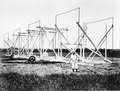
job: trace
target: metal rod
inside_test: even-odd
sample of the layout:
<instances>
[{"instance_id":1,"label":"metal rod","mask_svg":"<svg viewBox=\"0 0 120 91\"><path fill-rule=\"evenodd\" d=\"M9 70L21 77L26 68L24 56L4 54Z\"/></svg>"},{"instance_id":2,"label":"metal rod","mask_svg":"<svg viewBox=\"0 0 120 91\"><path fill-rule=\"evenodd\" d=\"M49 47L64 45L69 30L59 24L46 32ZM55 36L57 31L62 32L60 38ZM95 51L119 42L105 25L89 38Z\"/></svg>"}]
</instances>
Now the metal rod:
<instances>
[{"instance_id":1,"label":"metal rod","mask_svg":"<svg viewBox=\"0 0 120 91\"><path fill-rule=\"evenodd\" d=\"M37 21L36 21L32 23L28 24L28 28L29 30L29 26L33 24L38 23L41 21L39 20Z\"/></svg>"},{"instance_id":2,"label":"metal rod","mask_svg":"<svg viewBox=\"0 0 120 91\"><path fill-rule=\"evenodd\" d=\"M56 35L55 33L55 38L53 39L53 43L55 43L55 49L56 47ZM57 14L55 17L55 25L57 25ZM55 27L55 32L57 32L57 29Z\"/></svg>"},{"instance_id":3,"label":"metal rod","mask_svg":"<svg viewBox=\"0 0 120 91\"><path fill-rule=\"evenodd\" d=\"M89 50L93 52L97 55L101 57L103 60L108 62L111 63L111 61L106 58L105 58L101 55L93 50L92 50L88 48Z\"/></svg>"},{"instance_id":4,"label":"metal rod","mask_svg":"<svg viewBox=\"0 0 120 91\"><path fill-rule=\"evenodd\" d=\"M106 36L106 40L105 51L105 58L107 58L107 35ZM106 30L105 28L107 34L107 25L105 26L106 28Z\"/></svg>"},{"instance_id":5,"label":"metal rod","mask_svg":"<svg viewBox=\"0 0 120 91\"><path fill-rule=\"evenodd\" d=\"M40 27L39 30L39 58L40 56L40 36L41 38L40 33ZM40 26L40 21L39 23L39 28Z\"/></svg>"},{"instance_id":6,"label":"metal rod","mask_svg":"<svg viewBox=\"0 0 120 91\"><path fill-rule=\"evenodd\" d=\"M98 49L98 51L100 47L101 49L101 47L105 41L107 39L104 39L101 43L101 44ZM91 57L94 52L93 52L88 56ZM96 54L94 54L92 58L93 59ZM96 50L96 52L97 52L97 51ZM102 55L102 54L101 53L101 55Z\"/></svg>"},{"instance_id":7,"label":"metal rod","mask_svg":"<svg viewBox=\"0 0 120 91\"><path fill-rule=\"evenodd\" d=\"M61 52L60 56L62 57L62 36L60 34L60 54ZM63 34L63 31L62 32Z\"/></svg>"},{"instance_id":8,"label":"metal rod","mask_svg":"<svg viewBox=\"0 0 120 91\"><path fill-rule=\"evenodd\" d=\"M86 24L90 24L100 22L111 19L112 21L112 27L107 31L109 32L106 32L105 36L104 36L97 46L98 47L104 39L104 37L105 39L107 35L112 28L112 50L113 48L113 43L114 45L113 40L114 40L113 37L114 33L113 35L113 27L114 23L113 25L114 21L113 17L108 17L110 18L107 18L95 21L86 23ZM93 51L91 54L92 56ZM107 42L107 39L106 40ZM99 51L99 53L100 53L100 52ZM89 56L90 56L90 55L89 54Z\"/></svg>"},{"instance_id":9,"label":"metal rod","mask_svg":"<svg viewBox=\"0 0 120 91\"><path fill-rule=\"evenodd\" d=\"M84 53L85 49L85 35L83 33L83 45L82 43L83 47L83 58L85 58L85 51ZM85 31L85 23L83 23L83 27Z\"/></svg>"},{"instance_id":10,"label":"metal rod","mask_svg":"<svg viewBox=\"0 0 120 91\"><path fill-rule=\"evenodd\" d=\"M80 24L80 6L78 9L78 21ZM78 27L78 45L79 45L79 41L80 31L79 25ZM81 51L82 53L82 48L79 48L79 46L78 47L80 50L80 54L81 58L82 56L81 53L82 55ZM81 45L81 47L82 47L82 46Z\"/></svg>"},{"instance_id":11,"label":"metal rod","mask_svg":"<svg viewBox=\"0 0 120 91\"><path fill-rule=\"evenodd\" d=\"M114 17L110 17L108 18L107 18L99 20L86 23L86 24L90 24L99 22L111 19Z\"/></svg>"},{"instance_id":12,"label":"metal rod","mask_svg":"<svg viewBox=\"0 0 120 91\"><path fill-rule=\"evenodd\" d=\"M15 50L14 41L14 30L13 32L13 54Z\"/></svg>"},{"instance_id":13,"label":"metal rod","mask_svg":"<svg viewBox=\"0 0 120 91\"><path fill-rule=\"evenodd\" d=\"M29 40L30 35L30 31L28 31L28 50L28 54L30 54L30 48L29 50L30 43L29 45L30 38ZM36 21L32 23L28 24L28 30L30 29L30 25L37 23L39 23L39 27L40 25L40 20ZM40 42L40 41L39 40L39 42Z\"/></svg>"},{"instance_id":14,"label":"metal rod","mask_svg":"<svg viewBox=\"0 0 120 91\"><path fill-rule=\"evenodd\" d=\"M107 35L113 27L113 25L112 25L105 35L103 37L99 43L98 45L100 45L101 42Z\"/></svg>"},{"instance_id":15,"label":"metal rod","mask_svg":"<svg viewBox=\"0 0 120 91\"><path fill-rule=\"evenodd\" d=\"M10 47L9 43L5 40L3 41Z\"/></svg>"},{"instance_id":16,"label":"metal rod","mask_svg":"<svg viewBox=\"0 0 120 91\"><path fill-rule=\"evenodd\" d=\"M46 34L45 35L49 42L49 45L48 46L49 47L53 40L53 41L57 33L56 32L51 41L49 39ZM56 57L58 57L58 56L55 51L54 48L52 48L53 52L54 52ZM48 50L48 48L46 48L45 53ZM44 31L44 29L42 29ZM45 32L44 32L45 33Z\"/></svg>"},{"instance_id":17,"label":"metal rod","mask_svg":"<svg viewBox=\"0 0 120 91\"><path fill-rule=\"evenodd\" d=\"M63 34L61 32L57 26L56 24L55 26L56 28L59 32L64 38L67 42L69 44L70 44Z\"/></svg>"},{"instance_id":18,"label":"metal rod","mask_svg":"<svg viewBox=\"0 0 120 91\"><path fill-rule=\"evenodd\" d=\"M30 55L29 48L29 40L30 32L28 31L28 55ZM28 30L29 30L29 24L28 26Z\"/></svg>"},{"instance_id":19,"label":"metal rod","mask_svg":"<svg viewBox=\"0 0 120 91\"><path fill-rule=\"evenodd\" d=\"M98 48L99 46L106 37L108 33L109 33L113 26L110 27L110 28L103 37L100 41L97 46L97 50L98 52ZM93 52L89 55L89 57L92 56Z\"/></svg>"},{"instance_id":20,"label":"metal rod","mask_svg":"<svg viewBox=\"0 0 120 91\"><path fill-rule=\"evenodd\" d=\"M20 43L20 39L21 27L19 30L19 36L18 34L19 38L19 45L18 54L20 57L20 45L21 47Z\"/></svg>"},{"instance_id":21,"label":"metal rod","mask_svg":"<svg viewBox=\"0 0 120 91\"><path fill-rule=\"evenodd\" d=\"M92 41L86 33L84 29L80 26L79 22L77 22L77 24L82 31L86 36L94 47L96 49L97 49L93 42Z\"/></svg>"},{"instance_id":22,"label":"metal rod","mask_svg":"<svg viewBox=\"0 0 120 91\"><path fill-rule=\"evenodd\" d=\"M60 56L60 33L58 31L58 56Z\"/></svg>"},{"instance_id":23,"label":"metal rod","mask_svg":"<svg viewBox=\"0 0 120 91\"><path fill-rule=\"evenodd\" d=\"M77 10L78 10L78 22L80 22L80 7L74 9L61 13L57 14L55 17L55 25L57 25L57 17L64 14ZM60 35L58 31L58 56L60 51L59 52L60 47L59 49L60 45L59 41L60 43L59 39L59 35ZM79 27L78 29L78 38L79 36ZM55 45L56 43L56 36L55 38Z\"/></svg>"},{"instance_id":24,"label":"metal rod","mask_svg":"<svg viewBox=\"0 0 120 91\"><path fill-rule=\"evenodd\" d=\"M89 37L85 32L83 28L80 26L79 22L77 22L77 24L86 36L89 40L96 50L100 53L97 49L97 48ZM106 61L111 62L110 60L106 59L100 54L99 54L96 52L92 50L90 51L92 51L99 56Z\"/></svg>"},{"instance_id":25,"label":"metal rod","mask_svg":"<svg viewBox=\"0 0 120 91\"><path fill-rule=\"evenodd\" d=\"M77 44L77 47L75 49L76 52L77 48L79 48L79 45L83 46L82 45L81 43L83 39L83 35L81 39L79 42L79 44ZM70 52L65 56L66 58L70 53ZM63 43L62 42L62 44L63 44Z\"/></svg>"},{"instance_id":26,"label":"metal rod","mask_svg":"<svg viewBox=\"0 0 120 91\"><path fill-rule=\"evenodd\" d=\"M114 44L114 17L112 17L112 22L113 26L112 31L112 52L113 54ZM112 59L113 61L113 56Z\"/></svg>"},{"instance_id":27,"label":"metal rod","mask_svg":"<svg viewBox=\"0 0 120 91\"><path fill-rule=\"evenodd\" d=\"M76 10L80 8L79 7L74 9L61 13L57 14L57 16L60 15L68 13Z\"/></svg>"}]
</instances>

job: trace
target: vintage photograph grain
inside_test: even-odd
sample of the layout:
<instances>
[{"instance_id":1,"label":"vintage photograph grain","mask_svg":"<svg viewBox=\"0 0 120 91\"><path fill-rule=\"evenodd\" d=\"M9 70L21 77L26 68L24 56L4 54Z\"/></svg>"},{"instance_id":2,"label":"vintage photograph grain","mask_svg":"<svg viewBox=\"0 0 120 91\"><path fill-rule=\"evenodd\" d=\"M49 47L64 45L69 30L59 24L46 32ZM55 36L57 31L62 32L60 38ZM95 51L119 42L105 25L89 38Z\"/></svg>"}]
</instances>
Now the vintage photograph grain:
<instances>
[{"instance_id":1,"label":"vintage photograph grain","mask_svg":"<svg viewBox=\"0 0 120 91\"><path fill-rule=\"evenodd\" d=\"M120 35L120 1L118 0L0 0L0 62L0 91L81 91L85 90L90 91L99 91L120 90L120 41L119 43Z\"/></svg>"}]
</instances>

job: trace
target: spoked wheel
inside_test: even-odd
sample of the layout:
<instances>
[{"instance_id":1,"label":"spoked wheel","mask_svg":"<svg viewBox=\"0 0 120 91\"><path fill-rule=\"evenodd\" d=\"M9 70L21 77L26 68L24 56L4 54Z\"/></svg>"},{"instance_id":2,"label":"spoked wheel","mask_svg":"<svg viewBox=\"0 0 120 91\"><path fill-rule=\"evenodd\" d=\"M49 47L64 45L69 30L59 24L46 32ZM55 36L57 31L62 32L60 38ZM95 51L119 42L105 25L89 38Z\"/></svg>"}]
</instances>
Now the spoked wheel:
<instances>
[{"instance_id":1,"label":"spoked wheel","mask_svg":"<svg viewBox=\"0 0 120 91\"><path fill-rule=\"evenodd\" d=\"M14 57L14 53L12 53L10 57L12 60Z\"/></svg>"},{"instance_id":2,"label":"spoked wheel","mask_svg":"<svg viewBox=\"0 0 120 91\"><path fill-rule=\"evenodd\" d=\"M36 60L35 56L30 56L28 60L29 62L34 63Z\"/></svg>"}]
</instances>

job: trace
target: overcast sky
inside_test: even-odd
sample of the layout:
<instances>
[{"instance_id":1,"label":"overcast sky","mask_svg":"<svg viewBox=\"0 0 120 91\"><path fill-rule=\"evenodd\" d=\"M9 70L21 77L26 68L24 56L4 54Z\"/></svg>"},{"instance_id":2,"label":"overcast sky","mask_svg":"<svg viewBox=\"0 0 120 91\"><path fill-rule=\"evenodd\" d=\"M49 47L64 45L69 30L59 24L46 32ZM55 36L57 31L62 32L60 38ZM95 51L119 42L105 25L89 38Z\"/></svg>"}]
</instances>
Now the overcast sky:
<instances>
[{"instance_id":1,"label":"overcast sky","mask_svg":"<svg viewBox=\"0 0 120 91\"><path fill-rule=\"evenodd\" d=\"M26 31L28 24L38 20L42 20L41 21L42 26L46 25L47 26L54 27L55 22L55 15L62 12L70 10L75 8L80 7L80 21L81 23L86 22L102 19L110 17L114 17L115 22L114 35L114 48L119 49L120 47L120 26L120 0L0 0L0 41L1 43L0 47L3 47L3 36L6 32L10 32L11 35L13 31L13 30L21 27L22 29L22 31Z\"/></svg>"}]
</instances>

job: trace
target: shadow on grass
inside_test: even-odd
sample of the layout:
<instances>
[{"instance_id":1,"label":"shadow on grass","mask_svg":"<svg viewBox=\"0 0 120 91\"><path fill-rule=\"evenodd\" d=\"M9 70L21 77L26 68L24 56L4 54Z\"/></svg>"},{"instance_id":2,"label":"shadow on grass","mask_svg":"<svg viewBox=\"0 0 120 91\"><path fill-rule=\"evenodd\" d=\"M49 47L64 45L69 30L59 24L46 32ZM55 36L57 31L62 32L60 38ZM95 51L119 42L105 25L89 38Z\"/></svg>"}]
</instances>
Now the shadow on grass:
<instances>
[{"instance_id":1,"label":"shadow on grass","mask_svg":"<svg viewBox=\"0 0 120 91\"><path fill-rule=\"evenodd\" d=\"M73 74L68 75L62 74L58 74L46 75L45 77L41 77L34 74L30 75L21 75L17 73L5 73L0 75L0 91L3 91L4 88L4 91L42 91L53 91L70 90L120 90L120 74L106 75L89 75L91 74L85 75L78 75L80 76Z\"/></svg>"}]
</instances>

